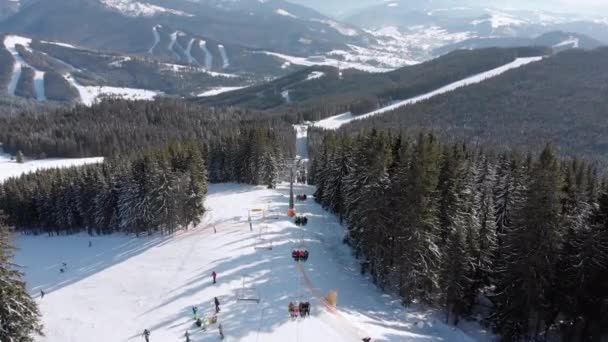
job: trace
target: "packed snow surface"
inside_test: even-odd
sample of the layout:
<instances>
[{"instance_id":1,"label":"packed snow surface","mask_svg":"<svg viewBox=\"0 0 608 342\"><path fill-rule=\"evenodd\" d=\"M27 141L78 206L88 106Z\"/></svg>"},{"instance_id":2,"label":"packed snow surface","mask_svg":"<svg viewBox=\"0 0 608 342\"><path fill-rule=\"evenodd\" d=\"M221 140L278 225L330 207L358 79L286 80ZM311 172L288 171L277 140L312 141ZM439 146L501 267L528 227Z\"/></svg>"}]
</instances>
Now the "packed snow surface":
<instances>
[{"instance_id":1,"label":"packed snow surface","mask_svg":"<svg viewBox=\"0 0 608 342\"><path fill-rule=\"evenodd\" d=\"M512 62L502 66L461 80L447 85L428 93L404 100L396 102L390 105L363 115L356 116L351 114L350 112L341 114L318 121L313 125L327 129L338 129L343 125L351 122L355 120L359 120L364 119L391 111L401 107L417 103L431 98L438 95L444 94L459 88L474 84L479 83L502 74L510 70L541 60L544 57L528 57L526 58L518 58Z\"/></svg>"},{"instance_id":2,"label":"packed snow surface","mask_svg":"<svg viewBox=\"0 0 608 342\"><path fill-rule=\"evenodd\" d=\"M325 76L325 72L315 71L309 74L306 79L307 81L321 78Z\"/></svg>"},{"instance_id":3,"label":"packed snow surface","mask_svg":"<svg viewBox=\"0 0 608 342\"><path fill-rule=\"evenodd\" d=\"M579 48L580 44L580 39L575 37L570 37L570 38L557 44L553 45L553 48L565 47L578 48Z\"/></svg>"},{"instance_id":4,"label":"packed snow surface","mask_svg":"<svg viewBox=\"0 0 608 342\"><path fill-rule=\"evenodd\" d=\"M107 96L112 96L132 100L152 100L157 96L161 94L160 92L156 91L141 89L117 87L105 86L82 86L75 80L71 74L65 74L64 77L73 87L77 89L82 105L90 106L96 102L100 97Z\"/></svg>"},{"instance_id":5,"label":"packed snow surface","mask_svg":"<svg viewBox=\"0 0 608 342\"><path fill-rule=\"evenodd\" d=\"M229 61L225 46L221 44L219 44L218 47L219 50L223 61L223 67L224 69L230 66L230 61Z\"/></svg>"},{"instance_id":6,"label":"packed snow surface","mask_svg":"<svg viewBox=\"0 0 608 342\"><path fill-rule=\"evenodd\" d=\"M205 67L207 70L211 70L212 68L213 56L210 51L207 47L206 45L206 41L200 39L199 44L200 49L204 52L205 58Z\"/></svg>"},{"instance_id":7,"label":"packed snow surface","mask_svg":"<svg viewBox=\"0 0 608 342\"><path fill-rule=\"evenodd\" d=\"M23 66L34 70L34 84L37 101L44 101L46 100L44 84L44 77L45 73L34 68L23 59L17 50L17 45L20 45L29 50L30 45L32 40L24 37L12 35L7 35L4 40L4 46L14 58L13 71L8 86L8 94L14 96L17 87L21 78Z\"/></svg>"},{"instance_id":8,"label":"packed snow surface","mask_svg":"<svg viewBox=\"0 0 608 342\"><path fill-rule=\"evenodd\" d=\"M91 158L69 159L55 159L27 160L23 163L18 163L8 155L0 153L0 183L10 178L21 176L21 175L43 169L78 166L86 164L90 164L103 162L103 158Z\"/></svg>"},{"instance_id":9,"label":"packed snow surface","mask_svg":"<svg viewBox=\"0 0 608 342\"><path fill-rule=\"evenodd\" d=\"M193 64L198 64L198 62L191 54L191 50L195 40L194 38L191 38L189 42L185 51L185 53L188 59L188 63Z\"/></svg>"},{"instance_id":10,"label":"packed snow surface","mask_svg":"<svg viewBox=\"0 0 608 342\"><path fill-rule=\"evenodd\" d=\"M188 330L193 342L218 341L218 324L209 325L207 332L195 327L192 310L195 305L203 318L214 313L213 298L218 297L221 309L218 318L226 336L225 341L264 342L309 341L354 342L370 335L374 341L476 341L484 339L479 331L466 332L442 323L442 316L437 313L411 306L405 310L397 299L382 293L367 278L361 277L358 263L342 240L345 230L334 216L329 214L311 199L297 205L297 211L310 219L306 228L298 228L285 216L288 206L288 184L281 184L277 190L243 185L212 185L205 204L208 210L201 224L195 228L169 236L139 237L120 235L93 237L83 234L68 237L20 236L17 241L19 249L15 261L23 266L30 291L39 303L46 336L37 338L37 342L115 342L144 341L141 336L144 329L150 329L152 342L185 341L184 334ZM290 320L287 308L290 301L310 301L311 317ZM296 264L291 257L292 249L305 248L311 253L307 263ZM329 291L338 291L338 309L328 306L323 298ZM253 215L251 232L247 218L249 209L265 209L265 220L259 215ZM314 187L295 185L295 192L313 194ZM212 284L211 274L214 270L218 275L217 284ZM240 299L259 299L260 303L239 301ZM68 265L65 273L58 272L64 262ZM42 300L38 294L43 289L47 294Z\"/></svg>"},{"instance_id":11,"label":"packed snow surface","mask_svg":"<svg viewBox=\"0 0 608 342\"><path fill-rule=\"evenodd\" d=\"M154 42L152 46L148 51L149 54L153 54L153 52L157 45L159 44L160 40L160 35L158 31L158 28L162 27L159 25L157 25L153 27L153 32Z\"/></svg>"},{"instance_id":12,"label":"packed snow surface","mask_svg":"<svg viewBox=\"0 0 608 342\"><path fill-rule=\"evenodd\" d=\"M198 93L198 97L208 97L217 95L228 92L245 88L245 86L241 86L237 87L216 87L199 94Z\"/></svg>"}]
</instances>

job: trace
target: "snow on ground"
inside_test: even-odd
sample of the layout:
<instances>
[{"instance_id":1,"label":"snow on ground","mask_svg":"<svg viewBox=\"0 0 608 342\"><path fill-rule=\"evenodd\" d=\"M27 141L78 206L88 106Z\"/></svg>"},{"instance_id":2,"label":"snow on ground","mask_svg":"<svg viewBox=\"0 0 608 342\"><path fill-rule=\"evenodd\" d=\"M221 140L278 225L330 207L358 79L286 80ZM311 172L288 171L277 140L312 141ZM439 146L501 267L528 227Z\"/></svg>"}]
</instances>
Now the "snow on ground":
<instances>
[{"instance_id":1,"label":"snow on ground","mask_svg":"<svg viewBox=\"0 0 608 342\"><path fill-rule=\"evenodd\" d=\"M479 83L502 74L510 70L541 60L544 57L528 57L526 58L518 58L512 62L502 66L464 79L447 85L428 93L404 100L396 102L390 105L363 115L355 116L350 113L345 113L324 119L315 123L314 126L328 129L336 129L355 120L359 120L364 119L391 111L396 109L402 107L420 102L441 94L444 94L459 88L474 84Z\"/></svg>"},{"instance_id":2,"label":"snow on ground","mask_svg":"<svg viewBox=\"0 0 608 342\"><path fill-rule=\"evenodd\" d=\"M335 21L328 19L309 19L312 21L322 23L329 26L330 27L337 31L341 34L345 36L358 36L359 34L357 30L353 28L347 27Z\"/></svg>"},{"instance_id":3,"label":"snow on ground","mask_svg":"<svg viewBox=\"0 0 608 342\"><path fill-rule=\"evenodd\" d=\"M218 47L219 50L223 61L223 67L224 69L230 66L230 61L229 61L225 46L221 44L219 44Z\"/></svg>"},{"instance_id":4,"label":"snow on ground","mask_svg":"<svg viewBox=\"0 0 608 342\"><path fill-rule=\"evenodd\" d=\"M313 72L312 72L307 76L306 81L317 79L321 78L325 76L325 72L315 71Z\"/></svg>"},{"instance_id":5,"label":"snow on ground","mask_svg":"<svg viewBox=\"0 0 608 342\"><path fill-rule=\"evenodd\" d=\"M51 44L63 47L74 49L78 49L78 47L74 46L75 45L65 43L50 41L46 41L42 40L41 43Z\"/></svg>"},{"instance_id":6,"label":"snow on ground","mask_svg":"<svg viewBox=\"0 0 608 342\"><path fill-rule=\"evenodd\" d=\"M20 175L36 171L36 170L53 168L64 167L77 166L86 164L90 164L102 162L104 158L91 158L69 159L55 159L27 160L23 163L18 163L6 154L0 153L0 183L7 179L20 176Z\"/></svg>"},{"instance_id":7,"label":"snow on ground","mask_svg":"<svg viewBox=\"0 0 608 342\"><path fill-rule=\"evenodd\" d=\"M295 65L307 66L322 65L331 66L342 69L356 69L364 71L377 73L390 71L395 68L382 67L356 62L350 62L323 56L317 57L308 57L310 58L292 56L275 52L265 51L255 52L273 56L285 62Z\"/></svg>"},{"instance_id":8,"label":"snow on ground","mask_svg":"<svg viewBox=\"0 0 608 342\"><path fill-rule=\"evenodd\" d=\"M191 50L195 40L194 38L191 38L189 42L185 51L185 53L188 59L188 63L192 64L195 63L195 64L199 64L197 60L191 55Z\"/></svg>"},{"instance_id":9,"label":"snow on ground","mask_svg":"<svg viewBox=\"0 0 608 342\"><path fill-rule=\"evenodd\" d=\"M245 86L241 86L239 87L216 87L206 91L197 95L199 97L208 97L218 95L224 93L241 89L246 88Z\"/></svg>"},{"instance_id":10,"label":"snow on ground","mask_svg":"<svg viewBox=\"0 0 608 342\"><path fill-rule=\"evenodd\" d=\"M289 90L283 90L281 93L282 98L284 99L287 104L289 104L291 103L290 92Z\"/></svg>"},{"instance_id":11,"label":"snow on ground","mask_svg":"<svg viewBox=\"0 0 608 342\"><path fill-rule=\"evenodd\" d=\"M296 158L306 161L308 161L309 157L308 152L308 125L304 124L300 125L294 125L294 129L296 130Z\"/></svg>"},{"instance_id":12,"label":"snow on ground","mask_svg":"<svg viewBox=\"0 0 608 342\"><path fill-rule=\"evenodd\" d=\"M180 54L175 51L175 46L178 46L179 48L179 43L177 43L177 39L178 35L182 32L176 31L170 35L170 42L167 48L169 52L171 52L177 60L180 60L181 59Z\"/></svg>"},{"instance_id":13,"label":"snow on ground","mask_svg":"<svg viewBox=\"0 0 608 342\"><path fill-rule=\"evenodd\" d=\"M292 14L285 10L281 9L278 9L274 12L279 15L293 18L297 18L296 16Z\"/></svg>"},{"instance_id":14,"label":"snow on ground","mask_svg":"<svg viewBox=\"0 0 608 342\"><path fill-rule=\"evenodd\" d=\"M11 96L15 96L15 91L21 78L23 66L33 69L35 74L34 77L34 83L36 95L38 101L46 101L44 85L44 76L45 72L40 71L34 68L30 65L22 58L17 50L16 46L20 45L29 50L32 39L13 35L7 35L4 40L4 45L14 58L13 71L8 87L8 94Z\"/></svg>"},{"instance_id":15,"label":"snow on ground","mask_svg":"<svg viewBox=\"0 0 608 342\"><path fill-rule=\"evenodd\" d=\"M108 7L118 11L124 15L129 16L136 17L140 16L145 17L149 17L164 14L172 14L174 15L190 17L194 15L185 12L156 5L132 0L101 0L102 3Z\"/></svg>"},{"instance_id":16,"label":"snow on ground","mask_svg":"<svg viewBox=\"0 0 608 342\"><path fill-rule=\"evenodd\" d=\"M193 71L204 73L210 76L215 77L235 78L239 77L238 75L229 73L214 72L209 70L205 68L188 65L177 64L169 63L161 63L160 65L164 67L163 70L170 70L175 72L190 71L195 70Z\"/></svg>"},{"instance_id":17,"label":"snow on ground","mask_svg":"<svg viewBox=\"0 0 608 342\"><path fill-rule=\"evenodd\" d=\"M206 41L202 40L199 41L199 46L202 51L204 52L205 56L205 67L207 70L211 70L212 68L213 56L206 46Z\"/></svg>"},{"instance_id":18,"label":"snow on ground","mask_svg":"<svg viewBox=\"0 0 608 342\"><path fill-rule=\"evenodd\" d=\"M149 90L141 89L117 87L105 86L82 86L75 80L71 74L65 74L64 77L72 86L78 90L81 102L86 106L90 106L103 96L113 96L131 100L152 100L157 96L161 94L161 92Z\"/></svg>"},{"instance_id":19,"label":"snow on ground","mask_svg":"<svg viewBox=\"0 0 608 342\"><path fill-rule=\"evenodd\" d=\"M160 34L158 33L158 29L162 27L161 25L157 25L153 27L153 32L154 42L152 46L148 51L149 54L153 54L153 52L157 45L159 44L160 40Z\"/></svg>"},{"instance_id":20,"label":"snow on ground","mask_svg":"<svg viewBox=\"0 0 608 342\"><path fill-rule=\"evenodd\" d=\"M570 37L570 38L557 44L553 45L553 48L565 47L578 48L579 48L580 43L580 39L575 37Z\"/></svg>"},{"instance_id":21,"label":"snow on ground","mask_svg":"<svg viewBox=\"0 0 608 342\"><path fill-rule=\"evenodd\" d=\"M141 333L146 328L151 330L151 341L182 341L187 330L193 342L215 341L219 338L217 325L210 326L206 333L195 327L190 308L197 305L202 316L213 314L213 298L218 297L222 309L218 317L226 336L225 341L264 342L311 341L353 342L370 335L376 341L471 341L487 339L473 330L470 335L451 326L444 325L438 313L413 307L403 308L397 299L382 293L366 278L360 276L358 264L342 241L345 231L334 216L329 214L311 200L297 205L297 211L310 219L306 228L298 228L285 216L288 206L288 184L281 184L278 190L242 185L212 185L205 204L209 210L198 227L170 236L136 237L120 235L105 237L90 237L84 234L66 237L20 236L17 241L19 249L15 261L24 267L29 288L39 303L46 336L37 338L37 342L122 342L142 340ZM289 319L287 309L289 301L311 301L311 316L305 319ZM293 248L306 248L311 253L307 263L297 264L290 258ZM264 224L259 214L253 218L253 232L247 223L248 209L266 209ZM322 297L334 290L338 292L338 306L335 310L326 305ZM295 192L311 194L315 188L296 184ZM260 304L238 301L238 298L260 298ZM215 270L218 274L218 283L213 286L210 275ZM58 271L64 261L68 271L62 274ZM41 300L38 294L41 289L48 294ZM271 250L254 248L272 246Z\"/></svg>"}]
</instances>

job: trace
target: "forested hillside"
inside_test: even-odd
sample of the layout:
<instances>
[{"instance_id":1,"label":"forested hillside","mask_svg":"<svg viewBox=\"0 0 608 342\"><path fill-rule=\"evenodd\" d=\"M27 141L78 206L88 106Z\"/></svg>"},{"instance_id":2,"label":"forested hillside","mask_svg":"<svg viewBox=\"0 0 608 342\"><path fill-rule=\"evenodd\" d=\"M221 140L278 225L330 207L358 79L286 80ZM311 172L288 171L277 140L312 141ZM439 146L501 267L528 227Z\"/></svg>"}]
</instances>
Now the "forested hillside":
<instances>
[{"instance_id":1,"label":"forested hillside","mask_svg":"<svg viewBox=\"0 0 608 342\"><path fill-rule=\"evenodd\" d=\"M557 337L564 341L597 341L608 332L608 185L595 168L582 162L557 159L549 145L539 156L525 157L514 153L494 154L462 144L441 144L434 135L421 134L414 140L404 135L370 131L355 135L316 132L312 137L313 155L310 180L317 186L316 200L339 217L348 226L349 232L344 242L352 246L361 263L361 272L370 274L379 287L390 292L398 292L404 303L423 302L444 307L448 313L446 320L457 325L461 320L481 317L507 341L533 340L538 338Z\"/></svg>"},{"instance_id":2,"label":"forested hillside","mask_svg":"<svg viewBox=\"0 0 608 342\"><path fill-rule=\"evenodd\" d=\"M605 116L608 111L608 64L608 48L601 48L593 51L572 50L560 53L539 63L533 63L476 85L465 87L418 104L400 108L368 120L354 122L348 129L354 133L365 127L373 127L390 129L399 128L413 133L422 130L433 130L442 140L453 141L467 140L472 143L525 150L532 149L539 150L548 142L552 142L559 153L564 155L588 158L594 160L608 161L608 121Z\"/></svg>"},{"instance_id":3,"label":"forested hillside","mask_svg":"<svg viewBox=\"0 0 608 342\"><path fill-rule=\"evenodd\" d=\"M519 57L540 56L549 54L550 50L546 48L513 48L511 49L488 49L469 51L456 51L442 57L417 65L406 67L385 73L369 73L350 69L344 70L328 67L312 67L268 83L223 94L214 97L198 99L199 102L214 105L236 105L263 110L273 109L278 112L288 112L304 120L317 120L333 115L349 111L355 114L361 114L375 109L384 104L422 94L458 80L489 70L508 63Z\"/></svg>"}]
</instances>

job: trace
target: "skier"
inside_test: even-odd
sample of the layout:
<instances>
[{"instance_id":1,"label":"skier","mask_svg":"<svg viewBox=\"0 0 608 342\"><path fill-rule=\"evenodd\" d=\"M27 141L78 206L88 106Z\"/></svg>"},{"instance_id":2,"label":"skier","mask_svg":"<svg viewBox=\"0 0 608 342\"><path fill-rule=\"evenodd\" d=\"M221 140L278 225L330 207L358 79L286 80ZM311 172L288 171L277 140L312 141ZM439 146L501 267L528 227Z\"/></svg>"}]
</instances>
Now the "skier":
<instances>
[{"instance_id":1,"label":"skier","mask_svg":"<svg viewBox=\"0 0 608 342\"><path fill-rule=\"evenodd\" d=\"M45 294L44 290L41 290L40 293L41 299L43 299L45 295Z\"/></svg>"},{"instance_id":2,"label":"skier","mask_svg":"<svg viewBox=\"0 0 608 342\"><path fill-rule=\"evenodd\" d=\"M185 334L186 342L190 342L190 335L188 331L187 330Z\"/></svg>"},{"instance_id":3,"label":"skier","mask_svg":"<svg viewBox=\"0 0 608 342\"><path fill-rule=\"evenodd\" d=\"M305 261L305 263L308 259L309 254L308 250L305 250L303 253L303 261Z\"/></svg>"},{"instance_id":4,"label":"skier","mask_svg":"<svg viewBox=\"0 0 608 342\"><path fill-rule=\"evenodd\" d=\"M216 280L217 274L215 271L212 272L213 284L216 284Z\"/></svg>"},{"instance_id":5,"label":"skier","mask_svg":"<svg viewBox=\"0 0 608 342\"><path fill-rule=\"evenodd\" d=\"M197 327L202 327L203 323L203 321L199 318L198 318L195 323Z\"/></svg>"},{"instance_id":6,"label":"skier","mask_svg":"<svg viewBox=\"0 0 608 342\"><path fill-rule=\"evenodd\" d=\"M220 311L220 303L217 297L214 297L214 301L216 313L219 313Z\"/></svg>"},{"instance_id":7,"label":"skier","mask_svg":"<svg viewBox=\"0 0 608 342\"><path fill-rule=\"evenodd\" d=\"M290 302L288 306L288 310L290 314L291 319L292 318L295 318L295 307L293 302Z\"/></svg>"},{"instance_id":8,"label":"skier","mask_svg":"<svg viewBox=\"0 0 608 342\"><path fill-rule=\"evenodd\" d=\"M293 257L294 261L297 261L298 257L298 253L297 255L298 252L295 250L293 250L292 253L292 259Z\"/></svg>"},{"instance_id":9,"label":"skier","mask_svg":"<svg viewBox=\"0 0 608 342\"><path fill-rule=\"evenodd\" d=\"M223 341L224 337L224 336L222 324L219 324L218 328L220 337L220 339L222 339Z\"/></svg>"},{"instance_id":10,"label":"skier","mask_svg":"<svg viewBox=\"0 0 608 342\"><path fill-rule=\"evenodd\" d=\"M371 338L370 337L366 337L361 340L364 342L370 342L371 340Z\"/></svg>"},{"instance_id":11,"label":"skier","mask_svg":"<svg viewBox=\"0 0 608 342\"><path fill-rule=\"evenodd\" d=\"M304 302L300 302L299 305L299 309L298 307L300 314L300 315L303 319L305 316L305 304Z\"/></svg>"},{"instance_id":12,"label":"skier","mask_svg":"<svg viewBox=\"0 0 608 342\"><path fill-rule=\"evenodd\" d=\"M145 339L146 342L149 342L150 332L148 329L145 329L143 333L144 334L142 334Z\"/></svg>"},{"instance_id":13,"label":"skier","mask_svg":"<svg viewBox=\"0 0 608 342\"><path fill-rule=\"evenodd\" d=\"M193 316L195 316L196 319L197 315L198 309L195 305L193 308L192 306L192 310Z\"/></svg>"}]
</instances>

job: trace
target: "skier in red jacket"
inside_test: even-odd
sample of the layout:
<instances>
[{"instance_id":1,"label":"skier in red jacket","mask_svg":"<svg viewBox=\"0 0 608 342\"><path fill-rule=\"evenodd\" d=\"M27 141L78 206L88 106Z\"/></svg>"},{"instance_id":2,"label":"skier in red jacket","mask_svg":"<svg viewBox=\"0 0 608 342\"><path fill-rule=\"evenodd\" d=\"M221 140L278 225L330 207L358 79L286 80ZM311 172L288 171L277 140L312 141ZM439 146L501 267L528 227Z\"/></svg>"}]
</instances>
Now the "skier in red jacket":
<instances>
[{"instance_id":1,"label":"skier in red jacket","mask_svg":"<svg viewBox=\"0 0 608 342\"><path fill-rule=\"evenodd\" d=\"M213 284L216 284L216 280L217 274L215 271L212 272Z\"/></svg>"}]
</instances>

